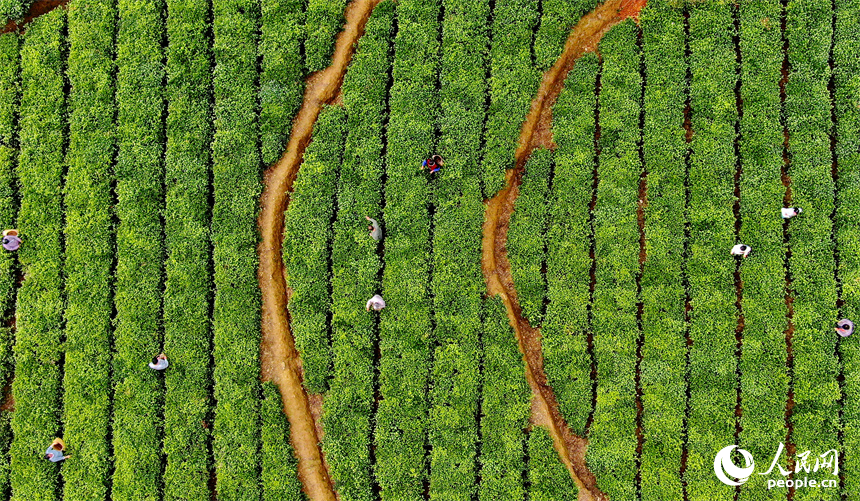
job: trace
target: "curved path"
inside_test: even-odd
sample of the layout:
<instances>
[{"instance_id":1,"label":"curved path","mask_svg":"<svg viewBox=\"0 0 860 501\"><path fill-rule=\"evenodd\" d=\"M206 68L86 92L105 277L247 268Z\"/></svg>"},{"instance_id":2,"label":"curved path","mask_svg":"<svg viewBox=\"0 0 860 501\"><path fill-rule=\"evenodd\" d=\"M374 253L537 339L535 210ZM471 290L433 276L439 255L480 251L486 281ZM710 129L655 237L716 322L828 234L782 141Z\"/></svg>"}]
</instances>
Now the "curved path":
<instances>
[{"instance_id":1,"label":"curved path","mask_svg":"<svg viewBox=\"0 0 860 501\"><path fill-rule=\"evenodd\" d=\"M280 389L285 411L291 426L291 438L299 463L299 476L310 501L335 501L336 497L318 442L318 436L308 399L301 382L301 363L290 331L287 307L287 291L282 255L283 217L289 201L289 195L306 147L310 142L312 130L323 105L335 101L357 42L373 9L382 0L353 0L346 9L344 30L339 34L331 64L328 68L313 75L308 81L303 103L294 123L286 152L281 159L266 172L264 191L261 198L261 212L257 222L263 238L259 248L259 282L262 293L262 326L261 371L263 379L273 381Z\"/></svg>"},{"instance_id":2,"label":"curved path","mask_svg":"<svg viewBox=\"0 0 860 501\"><path fill-rule=\"evenodd\" d=\"M506 172L506 186L488 201L483 232L482 266L489 294L500 296L504 302L510 322L515 331L519 346L526 363L526 376L532 391L532 423L546 427L550 431L556 450L580 489L580 500L605 500L609 498L597 488L595 476L588 469L585 458L587 440L573 434L561 414L556 398L544 372L540 333L522 315L512 277L506 249L508 227L521 182L525 164L532 151L538 146L553 147L551 133L552 109L563 87L565 79L577 59L587 51L595 49L600 39L610 28L628 17L636 16L645 4L645 0L609 0L582 18L574 28L559 59L544 75L541 85L522 128L515 156L515 168Z\"/></svg>"}]
</instances>

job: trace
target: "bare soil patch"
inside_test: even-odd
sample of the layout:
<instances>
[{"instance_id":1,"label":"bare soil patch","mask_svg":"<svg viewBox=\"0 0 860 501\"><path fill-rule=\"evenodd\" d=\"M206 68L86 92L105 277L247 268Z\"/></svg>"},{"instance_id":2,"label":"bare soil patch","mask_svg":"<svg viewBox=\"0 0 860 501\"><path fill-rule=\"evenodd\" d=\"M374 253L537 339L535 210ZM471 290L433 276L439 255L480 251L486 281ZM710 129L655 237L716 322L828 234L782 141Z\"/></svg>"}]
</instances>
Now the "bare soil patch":
<instances>
[{"instance_id":1,"label":"bare soil patch","mask_svg":"<svg viewBox=\"0 0 860 501\"><path fill-rule=\"evenodd\" d=\"M303 104L294 122L286 152L281 159L266 172L264 191L261 198L261 210L258 223L263 238L258 250L260 264L258 277L263 299L262 314L261 377L277 384L281 392L285 412L291 424L291 438L299 463L299 476L310 501L336 501L336 495L318 443L322 435L319 419L321 411L321 396L307 396L302 385L301 362L289 327L288 294L282 257L283 215L288 205L290 192L305 150L311 139L312 131L323 105L332 103L339 92L348 65L351 60L357 41L363 34L366 22L379 0L353 0L347 7L345 14L346 22L344 29L338 36L331 64L328 68L313 75L308 79Z\"/></svg>"},{"instance_id":2,"label":"bare soil patch","mask_svg":"<svg viewBox=\"0 0 860 501\"><path fill-rule=\"evenodd\" d=\"M595 50L600 39L611 27L629 17L635 17L645 4L645 0L610 0L582 18L570 34L561 57L544 75L537 96L533 99L530 111L522 127L515 158L515 168L506 172L506 186L487 202L482 248L482 266L489 294L500 296L505 304L509 320L515 331L519 347L526 363L526 376L533 393L531 423L547 427L553 438L554 445L562 461L579 487L581 501L601 501L609 498L597 488L595 476L588 469L585 458L587 440L572 433L560 411L554 392L547 380L543 365L540 331L530 325L522 315L512 277L506 249L507 233L515 201L518 195L525 164L532 151L539 146L554 148L551 131L552 109L563 87L565 78L579 57L588 51Z\"/></svg>"}]
</instances>

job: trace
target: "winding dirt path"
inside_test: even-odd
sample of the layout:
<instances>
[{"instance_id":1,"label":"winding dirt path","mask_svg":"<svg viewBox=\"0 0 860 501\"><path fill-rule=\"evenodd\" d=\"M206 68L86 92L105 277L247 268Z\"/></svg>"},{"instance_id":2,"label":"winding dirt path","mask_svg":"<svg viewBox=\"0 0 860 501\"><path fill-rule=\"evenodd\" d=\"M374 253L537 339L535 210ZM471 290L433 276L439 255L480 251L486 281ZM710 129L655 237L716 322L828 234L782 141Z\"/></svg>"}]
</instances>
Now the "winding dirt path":
<instances>
[{"instance_id":1,"label":"winding dirt path","mask_svg":"<svg viewBox=\"0 0 860 501\"><path fill-rule=\"evenodd\" d=\"M543 76L543 80L522 128L515 156L515 168L506 172L506 186L487 202L486 215L483 229L482 266L489 294L500 296L505 304L510 323L515 331L519 347L526 363L526 376L532 391L532 423L548 428L553 438L554 445L562 461L579 487L581 501L605 501L608 497L598 489L594 475L588 469L585 458L588 443L586 439L573 434L562 416L553 390L547 380L543 364L540 332L522 316L511 274L506 248L508 227L521 182L525 164L532 151L539 146L553 148L551 127L553 107L562 89L566 77L578 58L586 52L595 50L600 39L611 27L629 17L636 17L647 0L609 0L582 18L572 31L558 60Z\"/></svg>"},{"instance_id":2,"label":"winding dirt path","mask_svg":"<svg viewBox=\"0 0 860 501\"><path fill-rule=\"evenodd\" d=\"M346 8L344 29L338 36L331 66L309 77L302 106L294 122L286 153L265 173L265 187L261 199L261 211L258 223L263 239L258 249L260 263L258 273L263 302L262 309L261 377L277 384L281 393L285 411L291 426L291 438L299 463L299 476L306 494L311 501L336 501L336 495L318 443L321 437L317 429L309 398L302 385L302 366L290 331L287 307L288 298L282 256L283 216L289 201L289 195L305 150L310 141L313 127L324 104L332 103L338 94L348 65L351 60L358 39L363 35L365 24L373 9L382 0L353 0Z\"/></svg>"}]
</instances>

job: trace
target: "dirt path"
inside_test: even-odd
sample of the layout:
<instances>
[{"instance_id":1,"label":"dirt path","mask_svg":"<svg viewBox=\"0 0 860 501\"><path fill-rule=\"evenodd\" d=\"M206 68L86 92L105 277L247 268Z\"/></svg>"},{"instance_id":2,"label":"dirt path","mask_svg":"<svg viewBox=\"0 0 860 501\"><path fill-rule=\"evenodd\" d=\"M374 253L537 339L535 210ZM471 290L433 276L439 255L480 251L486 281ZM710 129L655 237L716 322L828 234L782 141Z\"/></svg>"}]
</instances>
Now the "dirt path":
<instances>
[{"instance_id":1,"label":"dirt path","mask_svg":"<svg viewBox=\"0 0 860 501\"><path fill-rule=\"evenodd\" d=\"M320 439L308 397L302 385L302 366L290 331L287 307L287 291L282 256L283 215L289 201L289 195L306 147L310 142L312 130L323 105L333 102L338 93L356 44L373 9L382 0L354 0L347 6L344 30L339 34L331 64L328 68L311 76L308 81L303 104L294 122L286 153L265 175L265 187L261 199L261 211L258 222L263 239L258 249L260 265L258 275L263 300L262 317L261 377L276 383L280 389L286 414L291 424L291 439L299 461L299 474L305 492L311 501L335 501L336 495L318 443Z\"/></svg>"},{"instance_id":2,"label":"dirt path","mask_svg":"<svg viewBox=\"0 0 860 501\"><path fill-rule=\"evenodd\" d=\"M552 109L563 87L564 80L578 58L586 52L595 50L600 39L611 27L628 17L635 17L645 4L645 0L610 0L582 18L572 31L560 58L544 75L541 85L522 128L515 156L515 168L506 172L506 186L488 201L483 232L482 266L489 294L501 296L527 367L526 376L533 393L532 406L532 423L548 428L553 438L554 445L561 459L580 488L580 501L602 501L608 499L597 487L595 478L588 468L585 459L587 440L573 434L562 416L553 390L548 383L543 365L540 332L522 316L511 274L506 247L508 227L527 159L537 146L554 147L551 130Z\"/></svg>"}]
</instances>

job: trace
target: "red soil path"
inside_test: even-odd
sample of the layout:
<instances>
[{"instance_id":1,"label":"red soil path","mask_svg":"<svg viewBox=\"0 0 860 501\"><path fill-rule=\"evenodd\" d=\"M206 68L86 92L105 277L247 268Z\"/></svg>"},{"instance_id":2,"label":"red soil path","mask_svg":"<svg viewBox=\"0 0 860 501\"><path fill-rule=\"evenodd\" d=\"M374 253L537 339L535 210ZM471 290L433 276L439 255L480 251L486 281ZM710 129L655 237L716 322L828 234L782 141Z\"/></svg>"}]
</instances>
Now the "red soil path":
<instances>
[{"instance_id":1,"label":"red soil path","mask_svg":"<svg viewBox=\"0 0 860 501\"><path fill-rule=\"evenodd\" d=\"M594 475L589 471L585 459L587 440L572 433L560 411L554 392L548 382L544 371L540 332L522 316L511 274L506 247L508 227L520 186L525 164L532 151L539 146L553 148L551 128L553 107L563 87L565 78L579 57L588 51L595 50L600 39L611 27L629 17L637 17L647 0L610 0L582 18L570 34L561 57L544 75L541 85L522 128L515 156L515 168L506 172L506 186L488 201L483 232L482 265L489 294L500 296L505 304L510 322L515 331L519 347L526 363L526 376L533 393L532 406L532 423L548 428L561 459L580 488L580 501L602 501L609 498L598 489Z\"/></svg>"},{"instance_id":2,"label":"red soil path","mask_svg":"<svg viewBox=\"0 0 860 501\"><path fill-rule=\"evenodd\" d=\"M305 492L311 501L335 501L336 495L318 443L320 439L311 407L311 402L302 385L301 361L295 347L289 326L287 303L288 297L282 257L283 217L289 201L289 195L306 147L310 142L312 130L323 105L333 102L339 92L345 72L354 52L357 40L362 36L367 19L380 0L353 0L346 9L344 30L339 34L331 64L328 68L313 75L308 81L303 104L294 122L286 152L281 159L266 172L264 191L261 198L261 212L257 222L263 238L258 250L260 264L258 275L263 300L262 313L261 377L277 384L281 392L285 412L291 424L291 438L299 463L299 476Z\"/></svg>"}]
</instances>

